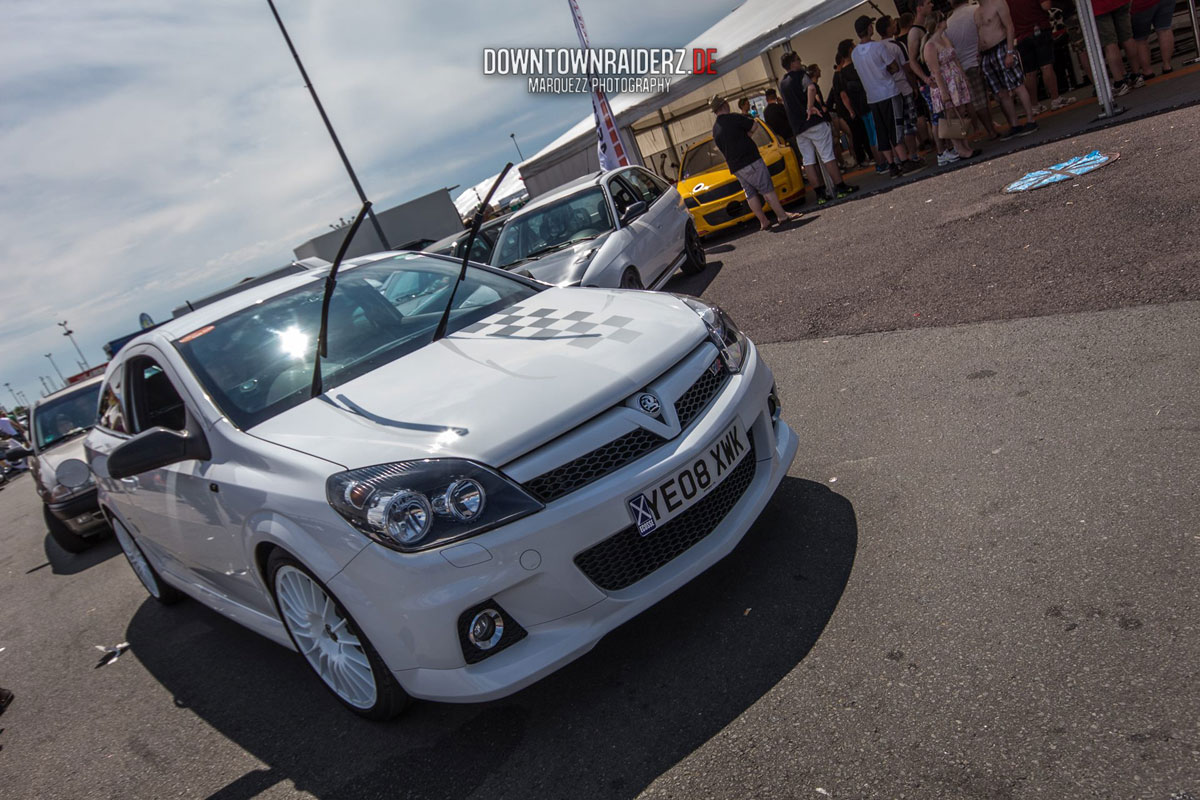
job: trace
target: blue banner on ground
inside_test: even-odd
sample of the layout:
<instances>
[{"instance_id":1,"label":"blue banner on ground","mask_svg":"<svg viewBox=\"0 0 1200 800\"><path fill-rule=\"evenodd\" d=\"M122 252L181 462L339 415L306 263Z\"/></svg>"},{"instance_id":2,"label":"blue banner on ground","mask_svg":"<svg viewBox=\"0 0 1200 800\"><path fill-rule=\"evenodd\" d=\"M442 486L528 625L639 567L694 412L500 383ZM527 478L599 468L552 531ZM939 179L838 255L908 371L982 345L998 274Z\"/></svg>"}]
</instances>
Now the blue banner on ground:
<instances>
[{"instance_id":1,"label":"blue banner on ground","mask_svg":"<svg viewBox=\"0 0 1200 800\"><path fill-rule=\"evenodd\" d=\"M1111 163L1119 157L1119 153L1104 153L1096 150L1086 155L1078 156L1045 169L1030 172L1020 179L1005 187L1005 193L1028 191L1075 178Z\"/></svg>"}]
</instances>

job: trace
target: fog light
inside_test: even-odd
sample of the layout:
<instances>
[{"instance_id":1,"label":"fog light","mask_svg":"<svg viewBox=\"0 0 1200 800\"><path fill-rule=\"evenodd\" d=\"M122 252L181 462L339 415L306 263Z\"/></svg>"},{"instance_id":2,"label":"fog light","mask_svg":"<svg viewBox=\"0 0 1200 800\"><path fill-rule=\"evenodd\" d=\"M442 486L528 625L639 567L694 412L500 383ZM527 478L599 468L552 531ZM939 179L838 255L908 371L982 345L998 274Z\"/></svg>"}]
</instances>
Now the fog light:
<instances>
[{"instance_id":1,"label":"fog light","mask_svg":"<svg viewBox=\"0 0 1200 800\"><path fill-rule=\"evenodd\" d=\"M498 644L503 635L504 623L502 615L494 609L488 608L475 615L468 628L468 639L472 645L481 650L489 650Z\"/></svg>"},{"instance_id":2,"label":"fog light","mask_svg":"<svg viewBox=\"0 0 1200 800\"><path fill-rule=\"evenodd\" d=\"M777 395L774 386L767 397L767 408L772 421L776 422L780 420L782 410L781 403Z\"/></svg>"}]
</instances>

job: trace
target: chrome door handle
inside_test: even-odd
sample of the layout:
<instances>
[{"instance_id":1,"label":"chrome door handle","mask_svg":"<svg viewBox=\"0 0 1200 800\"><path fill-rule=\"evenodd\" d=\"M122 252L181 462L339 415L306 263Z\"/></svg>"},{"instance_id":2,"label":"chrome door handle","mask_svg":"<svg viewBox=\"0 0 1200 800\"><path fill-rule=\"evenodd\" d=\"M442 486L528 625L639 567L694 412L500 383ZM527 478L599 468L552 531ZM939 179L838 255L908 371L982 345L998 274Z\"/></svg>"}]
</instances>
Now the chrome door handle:
<instances>
[{"instance_id":1,"label":"chrome door handle","mask_svg":"<svg viewBox=\"0 0 1200 800\"><path fill-rule=\"evenodd\" d=\"M135 489L139 487L139 483L138 478L136 476L132 477L121 478L120 482L126 486L124 487L131 489Z\"/></svg>"}]
</instances>

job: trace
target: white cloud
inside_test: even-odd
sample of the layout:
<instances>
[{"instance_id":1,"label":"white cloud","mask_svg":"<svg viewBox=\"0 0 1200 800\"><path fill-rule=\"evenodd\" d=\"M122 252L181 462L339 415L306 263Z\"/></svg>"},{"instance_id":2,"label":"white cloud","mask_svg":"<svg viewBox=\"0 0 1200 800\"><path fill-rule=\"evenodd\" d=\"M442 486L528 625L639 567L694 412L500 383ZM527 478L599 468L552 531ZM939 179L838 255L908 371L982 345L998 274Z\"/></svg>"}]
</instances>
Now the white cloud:
<instances>
[{"instance_id":1,"label":"white cloud","mask_svg":"<svg viewBox=\"0 0 1200 800\"><path fill-rule=\"evenodd\" d=\"M51 372L42 354L51 351L64 370L77 359L54 322L68 317L90 361L101 360L100 343L134 329L140 310L162 318L179 302L288 261L292 249L359 205L265 2L234 0L193 4L107 0L85 3L8 3L0 65L7 85L0 99L0 267L6 297L0 378L33 393L39 375ZM477 183L515 155L508 132L514 132L527 156L591 111L587 98L531 98L521 81L482 77L483 47L573 45L576 39L565 0L340 3L329 0L278 0L279 9L368 194L382 208L440 186ZM696 0L686 5L665 0L583 0L592 42L598 45L681 45L719 17L733 0Z\"/></svg>"}]
</instances>

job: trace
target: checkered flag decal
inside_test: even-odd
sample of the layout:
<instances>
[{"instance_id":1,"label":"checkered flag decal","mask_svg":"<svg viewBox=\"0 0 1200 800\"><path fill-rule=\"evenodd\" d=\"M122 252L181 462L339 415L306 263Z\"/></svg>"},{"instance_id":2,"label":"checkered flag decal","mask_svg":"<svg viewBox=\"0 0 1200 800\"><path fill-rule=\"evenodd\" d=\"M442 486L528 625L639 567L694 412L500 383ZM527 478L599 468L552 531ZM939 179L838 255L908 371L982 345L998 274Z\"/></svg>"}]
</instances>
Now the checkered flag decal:
<instances>
[{"instance_id":1,"label":"checkered flag decal","mask_svg":"<svg viewBox=\"0 0 1200 800\"><path fill-rule=\"evenodd\" d=\"M559 339L566 340L568 345L581 348L590 348L604 339L610 339L629 344L642 334L630 327L634 320L626 316L616 315L606 316L585 311L563 313L561 309L541 308L533 309L514 307L463 328L455 335L468 334L489 337L517 338L539 340Z\"/></svg>"}]
</instances>

